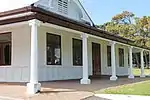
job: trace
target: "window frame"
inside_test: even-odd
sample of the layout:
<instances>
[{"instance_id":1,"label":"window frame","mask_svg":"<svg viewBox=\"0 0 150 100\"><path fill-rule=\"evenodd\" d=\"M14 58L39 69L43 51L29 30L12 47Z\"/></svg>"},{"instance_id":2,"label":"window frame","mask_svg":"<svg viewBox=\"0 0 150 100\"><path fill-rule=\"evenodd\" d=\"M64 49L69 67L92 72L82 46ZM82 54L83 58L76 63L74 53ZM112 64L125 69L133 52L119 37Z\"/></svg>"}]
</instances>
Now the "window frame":
<instances>
[{"instance_id":1,"label":"window frame","mask_svg":"<svg viewBox=\"0 0 150 100\"><path fill-rule=\"evenodd\" d=\"M73 38L72 39L72 62L73 66L83 66L83 53L82 40L81 39ZM80 54L81 58L81 63L79 64L75 64L74 61L75 63L74 59L75 61L74 57L75 59L74 54L74 50L75 46L74 45L74 41L80 41L81 43L81 51L80 49L81 53L81 56Z\"/></svg>"},{"instance_id":2,"label":"window frame","mask_svg":"<svg viewBox=\"0 0 150 100\"><path fill-rule=\"evenodd\" d=\"M110 67L112 66L112 61L111 61L111 46L110 45L107 45L107 66ZM109 54L110 53L110 63L109 63L109 58L108 58L108 46L110 48ZM109 65L110 64L110 65Z\"/></svg>"},{"instance_id":3,"label":"window frame","mask_svg":"<svg viewBox=\"0 0 150 100\"><path fill-rule=\"evenodd\" d=\"M124 62L125 59L124 56L125 57L125 53L124 55L125 52L124 48L118 48L119 61L119 67L125 67L124 63L125 64L125 60ZM123 55L122 59L121 57L120 59L121 56L119 55L122 54ZM120 52L120 50L123 50L123 52L121 53ZM120 63L120 61L123 62L123 64ZM121 60L122 60L123 61L121 61Z\"/></svg>"},{"instance_id":4,"label":"window frame","mask_svg":"<svg viewBox=\"0 0 150 100\"><path fill-rule=\"evenodd\" d=\"M46 64L49 65L55 66L59 65L57 66L62 65L62 47L61 42L62 38L61 35L56 34L47 32L46 35ZM59 37L59 41L60 55L60 63L58 64L49 64L48 61L48 56L47 52L48 54L47 48L49 44L48 43L48 35L57 36ZM54 44L53 46L53 50L55 48ZM53 55L55 55L54 53Z\"/></svg>"},{"instance_id":5,"label":"window frame","mask_svg":"<svg viewBox=\"0 0 150 100\"><path fill-rule=\"evenodd\" d=\"M0 45L2 45L3 52L2 56L3 56L2 60L3 58L3 63L6 63L5 59L6 61L5 57L6 59L5 54L5 49L4 51L5 47L3 47L9 45L10 46L10 50L9 54L10 58L9 57L10 61L9 60L10 64L0 64L0 67L5 67L9 66L9 68L12 64L12 32L7 32L5 33L0 33L0 36L6 34L10 34L10 41L5 42L1 42Z\"/></svg>"}]
</instances>

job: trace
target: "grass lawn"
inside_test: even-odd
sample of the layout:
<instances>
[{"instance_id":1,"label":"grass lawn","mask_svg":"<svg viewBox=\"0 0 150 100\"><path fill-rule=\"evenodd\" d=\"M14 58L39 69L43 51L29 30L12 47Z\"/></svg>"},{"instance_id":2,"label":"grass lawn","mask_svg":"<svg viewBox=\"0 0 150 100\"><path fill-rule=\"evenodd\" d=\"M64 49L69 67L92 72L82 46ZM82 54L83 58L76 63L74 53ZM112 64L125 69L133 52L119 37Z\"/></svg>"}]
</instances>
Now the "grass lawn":
<instances>
[{"instance_id":1,"label":"grass lawn","mask_svg":"<svg viewBox=\"0 0 150 100\"><path fill-rule=\"evenodd\" d=\"M141 69L139 68L133 68L133 73L135 76L139 76L141 72ZM145 69L144 71L145 75L150 75L150 69Z\"/></svg>"},{"instance_id":2,"label":"grass lawn","mask_svg":"<svg viewBox=\"0 0 150 100\"><path fill-rule=\"evenodd\" d=\"M143 95L150 96L150 80L148 81L147 81L131 84L121 86L115 87L110 88L98 91L96 91L97 94L101 93L112 94L121 94L136 95Z\"/></svg>"}]
</instances>

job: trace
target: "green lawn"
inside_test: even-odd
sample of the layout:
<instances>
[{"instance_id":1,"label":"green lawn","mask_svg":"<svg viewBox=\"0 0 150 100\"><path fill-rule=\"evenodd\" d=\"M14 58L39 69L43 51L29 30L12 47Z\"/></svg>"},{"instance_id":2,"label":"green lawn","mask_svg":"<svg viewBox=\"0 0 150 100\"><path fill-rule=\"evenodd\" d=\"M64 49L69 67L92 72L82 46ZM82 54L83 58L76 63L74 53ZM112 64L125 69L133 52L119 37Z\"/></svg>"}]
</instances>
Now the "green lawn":
<instances>
[{"instance_id":1,"label":"green lawn","mask_svg":"<svg viewBox=\"0 0 150 100\"><path fill-rule=\"evenodd\" d=\"M141 72L141 69L139 68L133 68L133 73L135 76L139 76ZM144 71L145 75L150 75L150 69L145 69Z\"/></svg>"},{"instance_id":2,"label":"green lawn","mask_svg":"<svg viewBox=\"0 0 150 100\"><path fill-rule=\"evenodd\" d=\"M136 95L146 95L150 96L150 81L146 81L138 83L127 85L126 85L115 87L110 88L102 90L96 92L97 94L101 93L112 94L121 94Z\"/></svg>"}]
</instances>

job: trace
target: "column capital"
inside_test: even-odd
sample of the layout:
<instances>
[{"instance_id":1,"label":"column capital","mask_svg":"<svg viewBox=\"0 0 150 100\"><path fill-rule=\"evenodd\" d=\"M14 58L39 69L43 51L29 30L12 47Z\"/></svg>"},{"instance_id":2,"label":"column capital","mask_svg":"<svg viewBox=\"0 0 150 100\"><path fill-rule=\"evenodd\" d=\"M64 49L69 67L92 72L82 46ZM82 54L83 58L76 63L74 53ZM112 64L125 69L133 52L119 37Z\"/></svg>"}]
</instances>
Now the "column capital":
<instances>
[{"instance_id":1,"label":"column capital","mask_svg":"<svg viewBox=\"0 0 150 100\"><path fill-rule=\"evenodd\" d=\"M29 25L30 26L35 25L40 26L41 21L40 21L36 19L33 19L28 21Z\"/></svg>"},{"instance_id":2,"label":"column capital","mask_svg":"<svg viewBox=\"0 0 150 100\"><path fill-rule=\"evenodd\" d=\"M84 33L82 33L81 38L88 38L90 36L88 34Z\"/></svg>"},{"instance_id":3,"label":"column capital","mask_svg":"<svg viewBox=\"0 0 150 100\"><path fill-rule=\"evenodd\" d=\"M140 49L141 52L144 52L144 49Z\"/></svg>"},{"instance_id":4,"label":"column capital","mask_svg":"<svg viewBox=\"0 0 150 100\"><path fill-rule=\"evenodd\" d=\"M116 41L110 41L109 44L111 45L115 45L116 43Z\"/></svg>"},{"instance_id":5,"label":"column capital","mask_svg":"<svg viewBox=\"0 0 150 100\"><path fill-rule=\"evenodd\" d=\"M132 49L133 49L133 46L130 46L127 48Z\"/></svg>"}]
</instances>

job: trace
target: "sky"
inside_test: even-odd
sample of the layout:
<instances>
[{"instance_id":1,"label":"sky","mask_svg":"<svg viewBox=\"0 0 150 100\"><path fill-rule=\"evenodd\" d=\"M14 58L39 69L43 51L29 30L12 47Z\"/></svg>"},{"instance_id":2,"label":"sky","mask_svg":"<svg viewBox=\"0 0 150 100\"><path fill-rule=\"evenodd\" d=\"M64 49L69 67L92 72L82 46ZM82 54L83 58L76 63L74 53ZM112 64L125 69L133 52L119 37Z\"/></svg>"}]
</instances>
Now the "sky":
<instances>
[{"instance_id":1,"label":"sky","mask_svg":"<svg viewBox=\"0 0 150 100\"><path fill-rule=\"evenodd\" d=\"M84 0L84 1L82 0L82 3L86 9L90 16L96 25L97 24L102 24L106 22L111 20L112 16L116 15L117 14L122 12L123 11L128 11L132 12L138 17L146 16L150 16L150 0Z\"/></svg>"},{"instance_id":2,"label":"sky","mask_svg":"<svg viewBox=\"0 0 150 100\"><path fill-rule=\"evenodd\" d=\"M26 6L31 4L39 0L1 0L0 7L0 12L1 12L14 9Z\"/></svg>"},{"instance_id":3,"label":"sky","mask_svg":"<svg viewBox=\"0 0 150 100\"><path fill-rule=\"evenodd\" d=\"M150 0L81 0L82 3L85 8L89 14L92 20L93 20L95 24L102 24L106 22L111 20L112 16L116 15L117 14L122 12L123 11L128 11L132 12L136 14L136 16L140 17L142 16L146 16L150 15ZM31 3L38 1L36 0L3 0L0 4L0 12L12 9L17 8L28 5Z\"/></svg>"}]
</instances>

